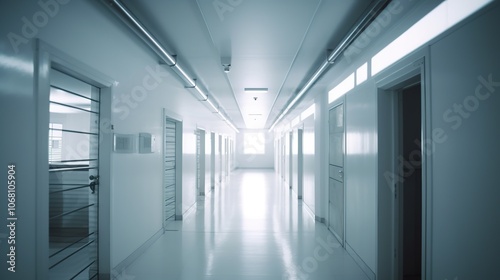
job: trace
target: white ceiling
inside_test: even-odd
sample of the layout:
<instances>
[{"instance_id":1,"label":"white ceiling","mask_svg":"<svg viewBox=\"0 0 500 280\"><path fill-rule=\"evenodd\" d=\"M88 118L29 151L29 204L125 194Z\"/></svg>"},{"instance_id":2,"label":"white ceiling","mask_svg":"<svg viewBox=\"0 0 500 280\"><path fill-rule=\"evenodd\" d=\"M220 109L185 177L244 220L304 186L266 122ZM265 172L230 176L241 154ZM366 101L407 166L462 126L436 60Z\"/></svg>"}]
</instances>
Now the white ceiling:
<instances>
[{"instance_id":1,"label":"white ceiling","mask_svg":"<svg viewBox=\"0 0 500 280\"><path fill-rule=\"evenodd\" d=\"M297 93L312 73L326 57L328 49L334 49L372 1L366 0L191 0L186 1L172 0L149 0L145 1L121 0L125 5L170 52L177 55L178 61L219 104L238 128L269 128L292 96ZM269 88L267 93L253 94L245 93L243 88ZM221 58L230 57L231 69L229 73L224 73Z\"/></svg>"}]
</instances>

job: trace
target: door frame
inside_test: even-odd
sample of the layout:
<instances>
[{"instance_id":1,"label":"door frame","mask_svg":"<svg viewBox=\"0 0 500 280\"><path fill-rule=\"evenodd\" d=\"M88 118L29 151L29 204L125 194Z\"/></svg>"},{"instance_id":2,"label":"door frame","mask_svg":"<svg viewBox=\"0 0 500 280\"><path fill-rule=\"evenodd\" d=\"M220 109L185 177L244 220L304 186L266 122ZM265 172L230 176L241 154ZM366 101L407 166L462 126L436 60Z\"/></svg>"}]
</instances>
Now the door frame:
<instances>
[{"instance_id":1,"label":"door frame","mask_svg":"<svg viewBox=\"0 0 500 280\"><path fill-rule=\"evenodd\" d=\"M382 279L398 279L400 272L400 267L398 259L401 251L400 244L400 218L399 211L401 195L396 195L399 163L397 158L401 142L400 135L399 108L400 94L402 89L417 80L421 85L421 118L422 168L422 222L421 271L422 279L427 279L431 274L431 227L432 211L430 202L432 201L432 179L431 175L432 153L424 152L432 148L426 139L432 139L430 90L428 54L428 48L411 56L394 66L384 71L375 82L378 89L378 131L379 155L378 172L379 176L378 189L378 261L378 277ZM391 260L385 262L379 260Z\"/></svg>"},{"instance_id":2,"label":"door frame","mask_svg":"<svg viewBox=\"0 0 500 280\"><path fill-rule=\"evenodd\" d=\"M328 104L327 109L327 126L328 140L327 144L328 150L327 161L328 167L327 171L328 179L328 189L326 197L327 197L326 214L327 218L326 220L327 228L330 229L331 228L330 221L329 199L330 191L330 186L329 184L330 180L330 176L329 172L330 168L329 153L329 130L330 126L329 121L329 115L331 110L339 106L343 106L343 113L344 139L344 143L343 170L343 183L342 181L344 191L343 202L344 207L343 212L343 236L342 240L335 232L331 231L332 233L338 240L345 249L347 237L346 239L346 208L347 210L346 204L347 190L346 186L347 182L345 174L346 174L346 147L347 143L346 132L346 101L345 94L337 99Z\"/></svg>"},{"instance_id":3,"label":"door frame","mask_svg":"<svg viewBox=\"0 0 500 280\"><path fill-rule=\"evenodd\" d=\"M175 220L183 220L182 199L182 176L183 162L182 158L183 148L183 121L181 117L175 113L163 107L162 121L163 133L163 137L165 134L165 122L168 118L171 121L176 123L175 134L175 141L176 145L175 156L175 185ZM162 159L164 165L165 152L163 149ZM162 207L162 213L165 213L165 209ZM162 185L163 191L166 186ZM163 139L163 144L164 146L165 139ZM163 166L163 170L165 170L165 166ZM165 221L164 216L162 221Z\"/></svg>"},{"instance_id":4,"label":"door frame","mask_svg":"<svg viewBox=\"0 0 500 280\"><path fill-rule=\"evenodd\" d=\"M114 80L104 74L57 49L40 39L36 39L35 46L34 89L36 93L37 119L36 125L37 129L36 136L37 140L36 179L36 234L36 279L48 279L49 273L49 229L49 186L48 143L48 130L50 119L49 105L50 85L51 80L50 69L54 69L70 75L94 86L100 88L100 117L99 140L99 205L98 224L99 228L98 243L98 257L99 279L110 279L111 274L110 241L110 233L111 211L110 207L111 197L111 162L112 140L111 109L111 99Z\"/></svg>"},{"instance_id":5,"label":"door frame","mask_svg":"<svg viewBox=\"0 0 500 280\"><path fill-rule=\"evenodd\" d=\"M422 100L422 93L423 93L420 74L409 78L397 85L392 91L392 98L394 98L394 135L393 157L394 163L394 174L401 176L402 172L400 162L395 157L395 155L400 156L403 154L403 146L404 142L403 131L404 127L403 112L403 91L407 88L420 83L420 96ZM405 205L404 201L405 195L404 182L400 181L395 186L395 204L394 213L395 231L396 255L400 257L396 261L395 272L397 279L403 279L404 260L402 259L404 254L404 221ZM422 115L422 110L423 106L421 105L420 112ZM423 189L423 179L420 187ZM399 168L398 173L396 173L396 168ZM422 216L421 223L424 221ZM422 141L422 136L420 136L420 140ZM422 117L420 120L422 125Z\"/></svg>"}]
</instances>

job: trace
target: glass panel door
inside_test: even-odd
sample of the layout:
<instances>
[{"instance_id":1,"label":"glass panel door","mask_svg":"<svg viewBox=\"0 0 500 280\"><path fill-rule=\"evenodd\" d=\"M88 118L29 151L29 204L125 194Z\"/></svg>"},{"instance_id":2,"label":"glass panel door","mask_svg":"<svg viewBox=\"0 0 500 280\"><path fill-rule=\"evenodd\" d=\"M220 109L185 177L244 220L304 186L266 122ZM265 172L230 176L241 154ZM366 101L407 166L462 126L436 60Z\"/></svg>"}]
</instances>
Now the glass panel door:
<instances>
[{"instance_id":1,"label":"glass panel door","mask_svg":"<svg viewBox=\"0 0 500 280\"><path fill-rule=\"evenodd\" d=\"M99 146L99 107L100 89L52 69L51 76L50 102L49 149L49 273L50 279L97 279L98 275L98 222Z\"/></svg>"}]
</instances>

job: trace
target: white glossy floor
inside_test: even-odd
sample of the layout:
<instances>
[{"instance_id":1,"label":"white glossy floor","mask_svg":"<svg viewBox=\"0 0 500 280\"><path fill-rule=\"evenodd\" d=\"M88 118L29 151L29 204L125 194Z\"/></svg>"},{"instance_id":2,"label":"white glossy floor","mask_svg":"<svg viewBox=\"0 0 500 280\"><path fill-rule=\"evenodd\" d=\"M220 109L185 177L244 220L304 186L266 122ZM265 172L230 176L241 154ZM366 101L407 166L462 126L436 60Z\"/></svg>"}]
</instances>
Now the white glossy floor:
<instances>
[{"instance_id":1,"label":"white glossy floor","mask_svg":"<svg viewBox=\"0 0 500 280\"><path fill-rule=\"evenodd\" d=\"M285 187L272 170L238 170L233 172L224 185L204 197L200 197L195 209L188 214L182 222L173 222L166 233L161 237L118 278L123 280L138 279L152 280L161 279L198 280L202 279L235 280L317 279L360 280L368 279L362 271L323 224L315 223L313 217L297 199L295 194Z\"/></svg>"}]
</instances>

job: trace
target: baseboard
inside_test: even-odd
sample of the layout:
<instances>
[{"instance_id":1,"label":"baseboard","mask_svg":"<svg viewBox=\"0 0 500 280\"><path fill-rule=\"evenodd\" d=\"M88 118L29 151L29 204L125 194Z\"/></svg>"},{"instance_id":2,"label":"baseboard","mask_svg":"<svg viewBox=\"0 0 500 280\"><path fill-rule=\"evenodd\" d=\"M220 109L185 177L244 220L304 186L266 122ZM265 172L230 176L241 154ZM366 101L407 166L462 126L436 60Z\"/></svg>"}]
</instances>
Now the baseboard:
<instances>
[{"instance_id":1,"label":"baseboard","mask_svg":"<svg viewBox=\"0 0 500 280\"><path fill-rule=\"evenodd\" d=\"M181 215L176 215L176 220L183 220L183 217L186 217L192 213L195 212L197 204L197 201L196 201Z\"/></svg>"},{"instance_id":2,"label":"baseboard","mask_svg":"<svg viewBox=\"0 0 500 280\"><path fill-rule=\"evenodd\" d=\"M159 230L131 254L116 266L112 270L111 280L115 280L122 279L120 278L123 272L133 263L144 253L147 251L152 244L162 236L164 232L163 227Z\"/></svg>"},{"instance_id":3,"label":"baseboard","mask_svg":"<svg viewBox=\"0 0 500 280\"><path fill-rule=\"evenodd\" d=\"M274 170L274 167L239 167L235 169L251 170Z\"/></svg>"},{"instance_id":4,"label":"baseboard","mask_svg":"<svg viewBox=\"0 0 500 280\"><path fill-rule=\"evenodd\" d=\"M316 217L314 213L310 207L303 201L302 201L301 205L304 210L305 208L305 210L310 216L314 221Z\"/></svg>"},{"instance_id":5,"label":"baseboard","mask_svg":"<svg viewBox=\"0 0 500 280\"><path fill-rule=\"evenodd\" d=\"M370 280L374 280L376 279L376 275L361 258L347 242L346 243L345 249L349 254L360 267L363 271L369 278Z\"/></svg>"},{"instance_id":6,"label":"baseboard","mask_svg":"<svg viewBox=\"0 0 500 280\"><path fill-rule=\"evenodd\" d=\"M342 238L335 232L331 226L330 224L327 228L328 228L328 229L334 236L341 245L343 242Z\"/></svg>"}]
</instances>

